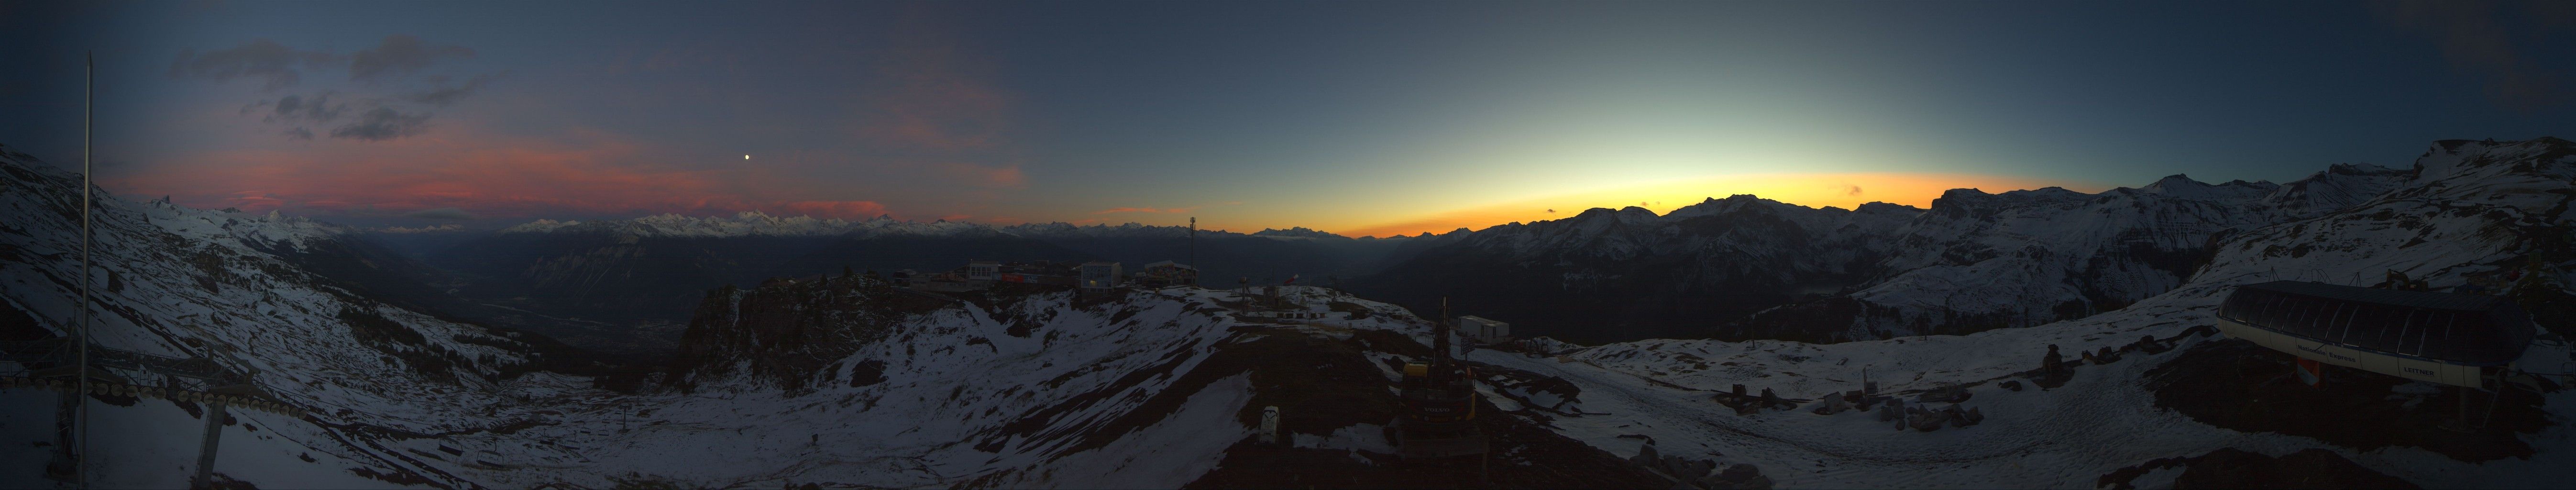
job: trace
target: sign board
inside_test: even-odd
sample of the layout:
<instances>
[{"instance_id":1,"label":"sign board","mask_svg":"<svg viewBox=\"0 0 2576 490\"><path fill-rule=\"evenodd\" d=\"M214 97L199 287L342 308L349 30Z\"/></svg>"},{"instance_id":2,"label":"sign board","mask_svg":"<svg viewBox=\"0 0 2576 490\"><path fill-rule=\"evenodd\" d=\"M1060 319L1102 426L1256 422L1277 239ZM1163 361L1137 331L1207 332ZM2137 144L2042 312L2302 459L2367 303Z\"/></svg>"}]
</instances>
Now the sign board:
<instances>
[{"instance_id":1,"label":"sign board","mask_svg":"<svg viewBox=\"0 0 2576 490\"><path fill-rule=\"evenodd\" d=\"M2321 387L2323 375L2322 368L2323 364L2315 360L2302 357L2297 359L2296 370L2299 377L2302 382L2312 387Z\"/></svg>"}]
</instances>

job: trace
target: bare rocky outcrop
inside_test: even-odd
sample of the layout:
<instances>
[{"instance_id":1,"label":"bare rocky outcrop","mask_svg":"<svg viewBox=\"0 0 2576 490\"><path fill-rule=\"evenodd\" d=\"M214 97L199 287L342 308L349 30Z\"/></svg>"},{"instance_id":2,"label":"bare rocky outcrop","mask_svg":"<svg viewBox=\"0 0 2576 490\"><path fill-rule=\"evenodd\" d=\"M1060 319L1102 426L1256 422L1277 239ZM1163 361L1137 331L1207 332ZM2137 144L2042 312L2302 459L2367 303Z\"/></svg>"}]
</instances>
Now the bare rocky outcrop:
<instances>
[{"instance_id":1,"label":"bare rocky outcrop","mask_svg":"<svg viewBox=\"0 0 2576 490\"><path fill-rule=\"evenodd\" d=\"M949 302L940 298L896 289L884 281L869 276L848 275L801 280L773 279L756 288L743 289L727 286L709 292L688 324L677 353L666 369L662 385L687 392L709 378L742 377L757 379L792 393L809 392L830 363L844 359L865 345L888 338L905 315L929 311Z\"/></svg>"}]
</instances>

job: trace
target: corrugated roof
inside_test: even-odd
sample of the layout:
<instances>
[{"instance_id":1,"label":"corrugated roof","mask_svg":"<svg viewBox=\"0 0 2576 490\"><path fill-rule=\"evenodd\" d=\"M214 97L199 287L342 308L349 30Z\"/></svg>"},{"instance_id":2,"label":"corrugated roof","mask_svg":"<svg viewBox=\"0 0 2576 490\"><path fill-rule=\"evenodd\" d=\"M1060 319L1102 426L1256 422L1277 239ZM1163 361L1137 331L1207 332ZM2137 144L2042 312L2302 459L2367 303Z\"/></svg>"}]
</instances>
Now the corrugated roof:
<instances>
[{"instance_id":1,"label":"corrugated roof","mask_svg":"<svg viewBox=\"0 0 2576 490\"><path fill-rule=\"evenodd\" d=\"M2273 291L2315 297L2367 302L2399 306L2462 311L2491 311L2506 301L2505 297L2478 294L2391 290L2296 281L2274 281L2244 285L2239 287Z\"/></svg>"}]
</instances>

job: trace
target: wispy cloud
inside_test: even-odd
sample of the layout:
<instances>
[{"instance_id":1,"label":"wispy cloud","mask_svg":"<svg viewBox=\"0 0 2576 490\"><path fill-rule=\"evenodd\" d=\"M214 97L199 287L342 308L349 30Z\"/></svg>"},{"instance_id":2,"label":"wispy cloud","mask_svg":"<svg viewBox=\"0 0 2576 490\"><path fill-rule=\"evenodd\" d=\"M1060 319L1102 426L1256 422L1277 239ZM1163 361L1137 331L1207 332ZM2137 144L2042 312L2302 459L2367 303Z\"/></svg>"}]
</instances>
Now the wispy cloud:
<instances>
[{"instance_id":1,"label":"wispy cloud","mask_svg":"<svg viewBox=\"0 0 2576 490\"><path fill-rule=\"evenodd\" d=\"M870 112L859 133L880 144L918 150L976 150L1002 147L1012 122L1013 96L989 81L991 68L965 53L959 41L918 14L897 28L893 46L877 66L876 93L866 97Z\"/></svg>"},{"instance_id":2,"label":"wispy cloud","mask_svg":"<svg viewBox=\"0 0 2576 490\"><path fill-rule=\"evenodd\" d=\"M330 133L331 137L355 139L365 141L381 141L421 134L428 128L429 113L417 113L407 114L388 107L376 107L361 114L356 122L333 129Z\"/></svg>"},{"instance_id":3,"label":"wispy cloud","mask_svg":"<svg viewBox=\"0 0 2576 490\"><path fill-rule=\"evenodd\" d=\"M374 81L411 74L426 68L442 59L471 57L475 54L474 50L461 46L427 43L414 36L402 34L394 34L386 37L375 47L354 52L349 55L348 72L352 81Z\"/></svg>"},{"instance_id":4,"label":"wispy cloud","mask_svg":"<svg viewBox=\"0 0 2576 490\"><path fill-rule=\"evenodd\" d=\"M327 52L298 50L268 39L256 39L236 47L199 53L193 50L185 51L172 64L168 72L171 78L189 78L223 81L246 77L264 80L261 91L272 91L297 84L301 79L302 70L325 68L340 60L340 56Z\"/></svg>"},{"instance_id":5,"label":"wispy cloud","mask_svg":"<svg viewBox=\"0 0 2576 490\"><path fill-rule=\"evenodd\" d=\"M313 94L291 94L275 99L264 99L242 107L242 114L260 113L262 123L289 126L278 133L293 139L313 140L316 128L342 119L343 113L356 113L357 120L332 127L326 134L334 138L379 142L421 135L429 131L431 114L417 106L445 107L478 92L495 77L486 73L452 86L447 75L427 75L420 78L430 86L387 95L371 87L388 84L406 85L407 78L446 60L473 56L474 50L460 46L431 43L407 34L388 35L378 45L346 54L296 49L267 39L254 40L236 47L206 52L184 52L169 68L169 77L223 82L239 78L263 79L259 92L266 93L299 84L305 71L341 68L356 85L339 87L358 91L353 95L343 95L341 90L327 89Z\"/></svg>"},{"instance_id":6,"label":"wispy cloud","mask_svg":"<svg viewBox=\"0 0 2576 490\"><path fill-rule=\"evenodd\" d=\"M2576 83L2572 83L2567 67L2540 63L2526 56L2526 49L2547 51L2537 46L2521 46L2516 37L2546 40L2545 31L2576 25L2557 15L2576 11L2562 2L2524 2L2528 12L2515 12L2494 2L2478 1L2423 2L2417 1L2384 1L2373 4L2376 14L2400 28L2427 36L2437 44L2455 69L2484 79L2489 97L2507 108L2529 110L2576 102Z\"/></svg>"},{"instance_id":7,"label":"wispy cloud","mask_svg":"<svg viewBox=\"0 0 2576 490\"><path fill-rule=\"evenodd\" d=\"M441 76L426 77L435 86L428 90L404 96L404 99L418 103L444 107L472 94L491 80L492 75L475 75L461 85L451 86L446 85L447 77Z\"/></svg>"},{"instance_id":8,"label":"wispy cloud","mask_svg":"<svg viewBox=\"0 0 2576 490\"><path fill-rule=\"evenodd\" d=\"M957 30L931 9L910 9L888 31L888 44L870 65L871 74L858 84L862 94L854 98L853 122L847 127L868 150L890 156L884 163L919 169L932 178L943 178L975 187L991 189L1019 189L1027 187L1028 176L1021 163L1027 161L1012 135L1019 124L1016 94L1000 84L990 57L954 35Z\"/></svg>"}]
</instances>

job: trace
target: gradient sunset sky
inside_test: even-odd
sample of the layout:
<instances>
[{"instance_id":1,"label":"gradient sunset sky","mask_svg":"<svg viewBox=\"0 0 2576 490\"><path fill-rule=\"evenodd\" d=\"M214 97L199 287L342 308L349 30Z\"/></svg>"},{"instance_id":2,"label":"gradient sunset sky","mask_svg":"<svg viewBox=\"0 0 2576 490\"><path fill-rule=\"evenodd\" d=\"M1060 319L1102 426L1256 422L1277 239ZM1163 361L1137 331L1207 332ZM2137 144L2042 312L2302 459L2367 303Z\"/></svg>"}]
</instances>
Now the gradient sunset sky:
<instances>
[{"instance_id":1,"label":"gradient sunset sky","mask_svg":"<svg viewBox=\"0 0 2576 490\"><path fill-rule=\"evenodd\" d=\"M840 218L1174 224L1196 215L1206 228L1309 227L1356 236L1418 233L1570 216L1588 207L1642 206L1661 212L1709 198L1748 193L1814 207L1882 201L1921 206L1951 187L1998 191L2053 186L2092 192L2182 173L2203 181L2292 180L2342 161L2405 166L2433 139L2576 137L2576 3L1990 3L1898 2L1618 3L1265 2L1155 3L206 2L202 3L0 4L1 143L67 168L78 165L82 51L98 54L98 180L111 191L196 206L270 210L356 224L504 226L532 220L760 212Z\"/></svg>"}]
</instances>

